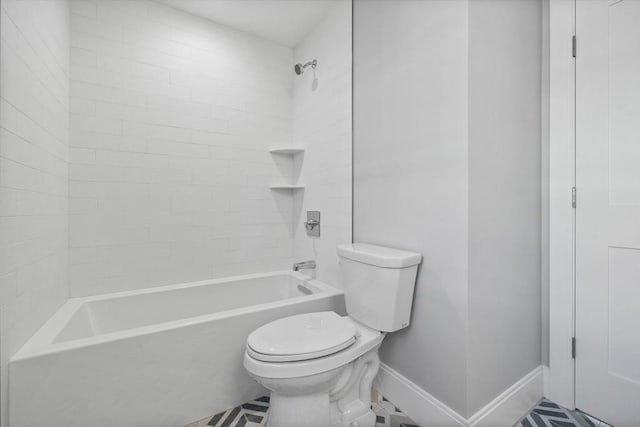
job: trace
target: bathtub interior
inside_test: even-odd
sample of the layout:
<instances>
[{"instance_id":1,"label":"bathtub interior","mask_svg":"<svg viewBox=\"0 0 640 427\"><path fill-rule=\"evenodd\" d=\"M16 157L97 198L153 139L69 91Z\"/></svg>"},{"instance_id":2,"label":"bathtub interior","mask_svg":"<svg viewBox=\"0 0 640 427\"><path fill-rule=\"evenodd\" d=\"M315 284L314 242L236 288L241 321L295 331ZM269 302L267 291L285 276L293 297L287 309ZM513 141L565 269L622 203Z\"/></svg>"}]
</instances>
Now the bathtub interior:
<instances>
[{"instance_id":1,"label":"bathtub interior","mask_svg":"<svg viewBox=\"0 0 640 427\"><path fill-rule=\"evenodd\" d=\"M221 283L203 283L179 286L172 289L116 297L88 300L80 304L66 324L53 339L52 344L60 343L158 324L186 319L279 301L321 293L323 289L313 282L294 275L286 274L275 275L226 281Z\"/></svg>"}]
</instances>

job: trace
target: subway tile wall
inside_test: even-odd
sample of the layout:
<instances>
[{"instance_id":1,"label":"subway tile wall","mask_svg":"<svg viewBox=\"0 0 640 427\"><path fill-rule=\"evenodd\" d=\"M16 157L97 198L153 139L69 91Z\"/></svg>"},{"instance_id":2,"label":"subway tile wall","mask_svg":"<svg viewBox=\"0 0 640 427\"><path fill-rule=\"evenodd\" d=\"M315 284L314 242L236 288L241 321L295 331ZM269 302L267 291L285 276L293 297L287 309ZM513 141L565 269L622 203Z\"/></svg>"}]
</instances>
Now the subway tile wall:
<instances>
[{"instance_id":1,"label":"subway tile wall","mask_svg":"<svg viewBox=\"0 0 640 427\"><path fill-rule=\"evenodd\" d=\"M0 400L4 411L8 359L69 296L80 296L216 277L289 268L293 259L317 258L319 279L337 283L335 245L351 240L350 44L350 1L341 1L295 50L296 60L318 57L317 81L311 71L298 78L292 71L293 49L145 0L3 0L1 29L0 168L0 301L1 379ZM306 209L322 210L323 233L320 239L308 239L301 224ZM299 144L308 150L293 169L289 159L268 154L269 148ZM267 186L298 179L306 184L305 192L273 192Z\"/></svg>"},{"instance_id":2,"label":"subway tile wall","mask_svg":"<svg viewBox=\"0 0 640 427\"><path fill-rule=\"evenodd\" d=\"M268 190L271 183L291 180L291 164L268 153L269 148L292 144L292 49L149 1L75 0L71 1L71 87L69 197L69 275L71 296L94 294L209 278L289 268L292 260L293 207L291 195Z\"/></svg>"},{"instance_id":3,"label":"subway tile wall","mask_svg":"<svg viewBox=\"0 0 640 427\"><path fill-rule=\"evenodd\" d=\"M15 352L67 298L68 195L69 85L69 10L67 0L1 0L0 89L0 372L1 381L0 396L2 417L6 417L7 389L7 361ZM5 420L0 419L0 424L7 425Z\"/></svg>"},{"instance_id":4,"label":"subway tile wall","mask_svg":"<svg viewBox=\"0 0 640 427\"><path fill-rule=\"evenodd\" d=\"M317 259L317 278L329 283L339 284L339 265L337 261L336 245L351 242L351 73L351 1L339 1L327 15L305 38L294 50L294 60L302 63L317 57L318 63L315 73L309 68L303 75L294 77L293 96L293 138L295 143L305 147L305 153L296 157L296 171L300 176L299 180L306 185L304 192L295 193L294 202L294 252L297 259ZM307 210L321 210L321 236L317 238L308 238L303 225Z\"/></svg>"}]
</instances>

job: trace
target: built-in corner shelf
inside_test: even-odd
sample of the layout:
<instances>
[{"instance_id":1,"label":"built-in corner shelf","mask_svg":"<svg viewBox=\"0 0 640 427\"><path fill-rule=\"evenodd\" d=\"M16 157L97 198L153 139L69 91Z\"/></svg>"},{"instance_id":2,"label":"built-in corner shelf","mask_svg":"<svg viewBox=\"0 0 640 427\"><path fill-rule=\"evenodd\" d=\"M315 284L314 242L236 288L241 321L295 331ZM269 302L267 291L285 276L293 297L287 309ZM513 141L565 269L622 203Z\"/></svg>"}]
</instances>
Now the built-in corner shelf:
<instances>
[{"instance_id":1,"label":"built-in corner shelf","mask_svg":"<svg viewBox=\"0 0 640 427\"><path fill-rule=\"evenodd\" d=\"M304 149L303 148L283 147L281 148L276 148L269 150L270 153L275 154L286 155L290 155L292 156L296 154L303 153Z\"/></svg>"},{"instance_id":2,"label":"built-in corner shelf","mask_svg":"<svg viewBox=\"0 0 640 427\"><path fill-rule=\"evenodd\" d=\"M270 153L276 155L288 156L288 162L291 162L293 168L295 161L295 155L299 154L304 153L304 148L294 147L280 147L278 148L274 148L269 150ZM268 187L272 190L291 190L295 190L304 189L304 185L300 184L275 184Z\"/></svg>"},{"instance_id":3,"label":"built-in corner shelf","mask_svg":"<svg viewBox=\"0 0 640 427\"><path fill-rule=\"evenodd\" d=\"M280 184L276 185L271 185L269 188L273 190L289 190L304 189L304 185L296 184Z\"/></svg>"}]
</instances>

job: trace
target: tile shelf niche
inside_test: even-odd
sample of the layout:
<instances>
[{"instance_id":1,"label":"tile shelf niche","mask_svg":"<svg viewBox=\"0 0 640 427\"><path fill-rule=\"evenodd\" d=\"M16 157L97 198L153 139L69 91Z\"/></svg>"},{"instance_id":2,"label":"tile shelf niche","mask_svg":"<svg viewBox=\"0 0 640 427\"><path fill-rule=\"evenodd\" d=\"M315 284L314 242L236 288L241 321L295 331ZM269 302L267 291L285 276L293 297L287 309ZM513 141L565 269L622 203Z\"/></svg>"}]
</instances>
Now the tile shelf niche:
<instances>
[{"instance_id":1,"label":"tile shelf niche","mask_svg":"<svg viewBox=\"0 0 640 427\"><path fill-rule=\"evenodd\" d=\"M304 185L298 184L277 184L269 186L270 189L275 190L283 190L288 189L292 190L299 189L304 189Z\"/></svg>"},{"instance_id":2,"label":"tile shelf niche","mask_svg":"<svg viewBox=\"0 0 640 427\"><path fill-rule=\"evenodd\" d=\"M275 154L286 155L290 155L292 156L296 154L303 153L304 149L303 148L283 147L281 148L276 148L269 150L270 153Z\"/></svg>"},{"instance_id":3,"label":"tile shelf niche","mask_svg":"<svg viewBox=\"0 0 640 427\"><path fill-rule=\"evenodd\" d=\"M269 150L270 153L276 155L290 156L292 161L295 155L299 154L304 153L304 149L295 147L281 147L275 148ZM304 189L304 185L300 184L287 183L285 184L276 184L268 186L272 190L291 190Z\"/></svg>"}]
</instances>

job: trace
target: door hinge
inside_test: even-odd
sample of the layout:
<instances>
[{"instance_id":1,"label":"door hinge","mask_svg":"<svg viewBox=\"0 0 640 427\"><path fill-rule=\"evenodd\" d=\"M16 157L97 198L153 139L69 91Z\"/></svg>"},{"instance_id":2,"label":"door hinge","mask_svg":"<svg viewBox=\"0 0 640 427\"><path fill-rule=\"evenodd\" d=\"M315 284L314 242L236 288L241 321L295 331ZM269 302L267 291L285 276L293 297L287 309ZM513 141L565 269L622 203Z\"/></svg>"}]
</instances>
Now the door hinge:
<instances>
[{"instance_id":1,"label":"door hinge","mask_svg":"<svg viewBox=\"0 0 640 427\"><path fill-rule=\"evenodd\" d=\"M577 42L576 37L574 34L572 37L572 57L575 58L576 58L577 54Z\"/></svg>"},{"instance_id":2,"label":"door hinge","mask_svg":"<svg viewBox=\"0 0 640 427\"><path fill-rule=\"evenodd\" d=\"M574 337L572 337L571 342L571 349L572 359L575 359L576 357L576 338Z\"/></svg>"},{"instance_id":3,"label":"door hinge","mask_svg":"<svg viewBox=\"0 0 640 427\"><path fill-rule=\"evenodd\" d=\"M572 187L572 199L571 197L572 203L572 208L576 208L577 202L577 194L576 187Z\"/></svg>"}]
</instances>

